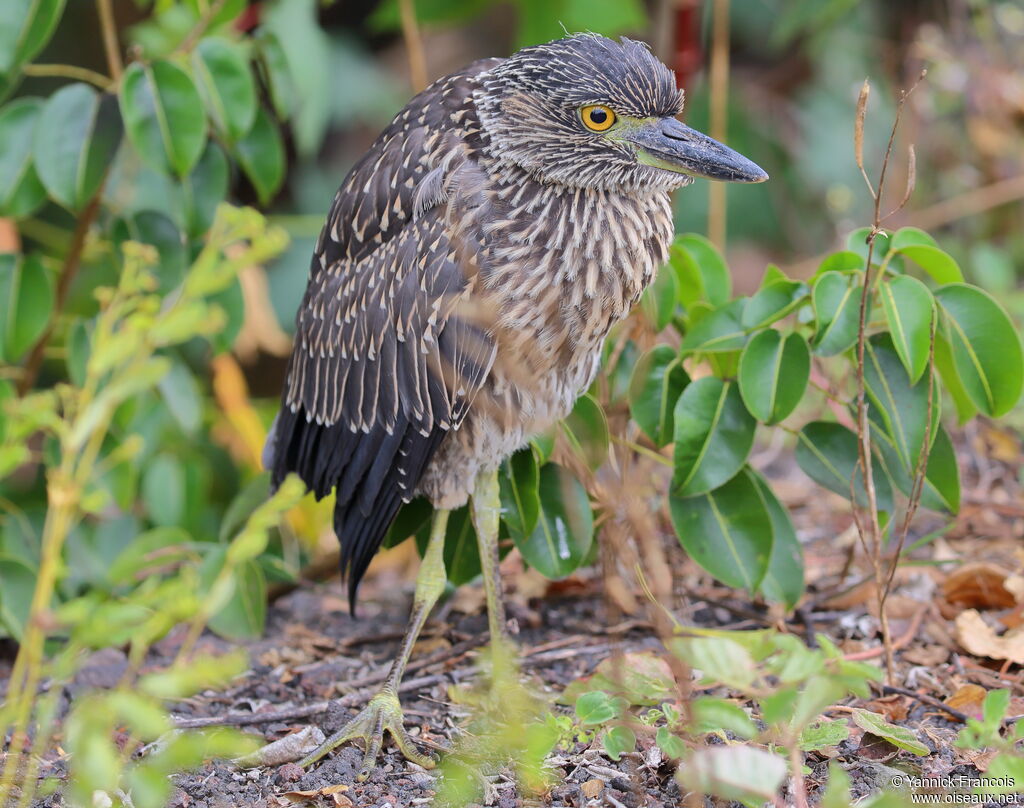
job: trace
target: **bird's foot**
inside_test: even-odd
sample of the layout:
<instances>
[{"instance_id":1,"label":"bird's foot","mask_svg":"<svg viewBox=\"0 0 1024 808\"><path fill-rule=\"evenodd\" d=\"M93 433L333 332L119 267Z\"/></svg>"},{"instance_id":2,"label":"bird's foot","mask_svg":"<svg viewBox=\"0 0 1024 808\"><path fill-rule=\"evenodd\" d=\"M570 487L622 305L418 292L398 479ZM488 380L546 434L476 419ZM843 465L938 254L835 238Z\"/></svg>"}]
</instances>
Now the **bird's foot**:
<instances>
[{"instance_id":1,"label":"bird's foot","mask_svg":"<svg viewBox=\"0 0 1024 808\"><path fill-rule=\"evenodd\" d=\"M340 730L327 739L322 745L300 762L300 766L307 767L337 747L352 740L362 739L364 747L364 755L358 781L365 780L373 768L383 744L384 732L390 733L400 752L410 761L427 769L435 767L435 761L432 757L421 754L414 748L414 742L404 726L404 714L396 693L390 689L383 689L374 696L367 705Z\"/></svg>"}]
</instances>

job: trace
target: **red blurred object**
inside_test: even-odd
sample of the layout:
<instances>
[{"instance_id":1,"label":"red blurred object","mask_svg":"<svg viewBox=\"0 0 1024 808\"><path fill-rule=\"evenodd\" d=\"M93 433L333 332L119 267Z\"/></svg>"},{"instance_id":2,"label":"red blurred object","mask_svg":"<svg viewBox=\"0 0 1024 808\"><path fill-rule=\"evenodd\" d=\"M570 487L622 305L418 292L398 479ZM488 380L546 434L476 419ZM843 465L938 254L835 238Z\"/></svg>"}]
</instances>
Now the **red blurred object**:
<instances>
[{"instance_id":1,"label":"red blurred object","mask_svg":"<svg viewBox=\"0 0 1024 808\"><path fill-rule=\"evenodd\" d=\"M671 66L676 74L677 84L680 88L688 87L690 78L702 63L703 57L700 36L700 20L699 7L696 2L681 2L675 12L675 49L672 55Z\"/></svg>"}]
</instances>

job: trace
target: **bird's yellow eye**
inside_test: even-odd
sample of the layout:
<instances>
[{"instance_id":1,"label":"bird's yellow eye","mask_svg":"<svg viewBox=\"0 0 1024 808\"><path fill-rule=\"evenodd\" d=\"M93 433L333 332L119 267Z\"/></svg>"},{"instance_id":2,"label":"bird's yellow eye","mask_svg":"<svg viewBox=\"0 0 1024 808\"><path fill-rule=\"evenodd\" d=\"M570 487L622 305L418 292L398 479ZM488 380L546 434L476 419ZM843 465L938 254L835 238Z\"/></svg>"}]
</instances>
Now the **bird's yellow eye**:
<instances>
[{"instance_id":1,"label":"bird's yellow eye","mask_svg":"<svg viewBox=\"0 0 1024 808\"><path fill-rule=\"evenodd\" d=\"M613 110L606 106L602 105L589 105L581 108L580 112L583 123L589 129L596 132L602 132L607 130L616 122L616 116Z\"/></svg>"}]
</instances>

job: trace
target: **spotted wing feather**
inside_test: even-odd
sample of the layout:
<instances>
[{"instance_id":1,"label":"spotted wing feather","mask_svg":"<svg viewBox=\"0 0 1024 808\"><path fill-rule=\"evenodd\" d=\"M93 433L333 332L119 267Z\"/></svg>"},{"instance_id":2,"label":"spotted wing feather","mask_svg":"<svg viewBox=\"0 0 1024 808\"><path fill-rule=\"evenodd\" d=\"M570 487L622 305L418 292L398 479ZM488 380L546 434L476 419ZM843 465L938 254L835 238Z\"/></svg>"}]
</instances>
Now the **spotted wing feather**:
<instances>
[{"instance_id":1,"label":"spotted wing feather","mask_svg":"<svg viewBox=\"0 0 1024 808\"><path fill-rule=\"evenodd\" d=\"M289 472L297 472L319 499L336 487L334 527L341 545L341 564L353 603L359 581L403 501L409 501L429 461L450 430L459 426L493 361L494 345L486 329L463 314L478 280L480 240L463 215L452 216L445 204L444 174L473 156L453 132L452 116L467 121L475 75L490 65L485 61L437 83L411 101L348 176L336 196L313 256L307 289L297 316L296 335L280 411L263 456L275 488Z\"/></svg>"}]
</instances>

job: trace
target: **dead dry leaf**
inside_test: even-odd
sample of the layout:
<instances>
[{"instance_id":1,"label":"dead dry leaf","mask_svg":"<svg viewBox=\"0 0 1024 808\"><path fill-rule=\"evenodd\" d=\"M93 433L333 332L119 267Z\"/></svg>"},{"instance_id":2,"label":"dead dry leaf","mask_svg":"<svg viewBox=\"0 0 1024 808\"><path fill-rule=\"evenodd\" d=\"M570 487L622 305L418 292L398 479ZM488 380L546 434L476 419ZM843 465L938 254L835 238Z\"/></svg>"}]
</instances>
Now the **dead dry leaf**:
<instances>
[{"instance_id":1,"label":"dead dry leaf","mask_svg":"<svg viewBox=\"0 0 1024 808\"><path fill-rule=\"evenodd\" d=\"M984 562L966 564L952 571L946 578L942 585L942 594L949 603L973 609L997 609L1013 607L1018 600L1013 593L1007 589L1005 583L1010 575L1009 571L995 564Z\"/></svg>"},{"instance_id":2,"label":"dead dry leaf","mask_svg":"<svg viewBox=\"0 0 1024 808\"><path fill-rule=\"evenodd\" d=\"M328 797L335 806L352 806L352 801L343 793L349 790L349 786L344 784L335 784L312 790L289 791L279 795L292 803L308 802Z\"/></svg>"},{"instance_id":3,"label":"dead dry leaf","mask_svg":"<svg viewBox=\"0 0 1024 808\"><path fill-rule=\"evenodd\" d=\"M928 644L917 647L910 648L902 652L902 658L911 664L929 667L934 667L947 661L949 654L949 649L939 645Z\"/></svg>"},{"instance_id":4,"label":"dead dry leaf","mask_svg":"<svg viewBox=\"0 0 1024 808\"><path fill-rule=\"evenodd\" d=\"M584 782L580 787L585 797L589 799L595 799L599 797L604 788L604 783L599 779L595 778Z\"/></svg>"},{"instance_id":5,"label":"dead dry leaf","mask_svg":"<svg viewBox=\"0 0 1024 808\"><path fill-rule=\"evenodd\" d=\"M982 716L982 705L987 693L986 689L974 684L967 684L962 686L944 702L950 707L980 720Z\"/></svg>"},{"instance_id":6,"label":"dead dry leaf","mask_svg":"<svg viewBox=\"0 0 1024 808\"><path fill-rule=\"evenodd\" d=\"M999 635L987 624L976 610L969 608L956 617L955 626L957 640L963 648L972 654L999 660L1007 660L1019 664L1024 664L1024 628L1016 628Z\"/></svg>"},{"instance_id":7,"label":"dead dry leaf","mask_svg":"<svg viewBox=\"0 0 1024 808\"><path fill-rule=\"evenodd\" d=\"M252 753L241 758L235 759L235 763L241 768L252 768L260 766L275 766L301 759L314 750L325 741L325 735L318 727L310 725L298 731L266 745Z\"/></svg>"}]
</instances>

